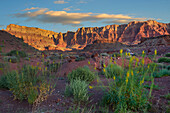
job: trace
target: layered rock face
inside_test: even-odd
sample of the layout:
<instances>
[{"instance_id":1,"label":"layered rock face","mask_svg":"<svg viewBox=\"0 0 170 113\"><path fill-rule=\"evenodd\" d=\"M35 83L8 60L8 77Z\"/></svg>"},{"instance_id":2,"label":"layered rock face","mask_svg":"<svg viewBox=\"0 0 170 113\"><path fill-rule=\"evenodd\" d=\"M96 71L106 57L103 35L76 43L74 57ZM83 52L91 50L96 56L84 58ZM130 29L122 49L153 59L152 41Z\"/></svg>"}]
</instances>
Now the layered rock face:
<instances>
[{"instance_id":1,"label":"layered rock face","mask_svg":"<svg viewBox=\"0 0 170 113\"><path fill-rule=\"evenodd\" d=\"M76 32L72 32L68 31L67 33L58 33L51 31L41 29L37 28L21 26L12 24L8 25L6 31L17 37L23 38L25 42L39 50L44 50L44 47L50 47L47 49L53 50L58 48L59 47L66 47L70 48L75 45L81 45L84 47L88 44L92 44L93 42L98 43L103 43L107 42L111 43L116 41L120 42L124 44L131 45L137 44L141 42L141 37L153 37L163 35L169 35L170 33L170 23L167 24L158 22L153 20L147 20L149 21L144 21L142 22L138 21L134 21L127 24L119 25L108 25L104 27L90 27L84 28L86 27L79 28Z\"/></svg>"}]
</instances>

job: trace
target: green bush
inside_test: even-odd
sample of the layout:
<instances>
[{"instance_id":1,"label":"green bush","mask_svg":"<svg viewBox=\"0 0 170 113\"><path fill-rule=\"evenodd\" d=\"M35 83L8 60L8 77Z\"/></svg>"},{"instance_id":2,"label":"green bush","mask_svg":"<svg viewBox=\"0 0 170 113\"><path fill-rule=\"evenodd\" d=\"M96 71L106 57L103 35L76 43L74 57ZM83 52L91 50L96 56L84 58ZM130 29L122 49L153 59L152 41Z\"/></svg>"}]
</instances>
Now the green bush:
<instances>
[{"instance_id":1,"label":"green bush","mask_svg":"<svg viewBox=\"0 0 170 113\"><path fill-rule=\"evenodd\" d=\"M159 64L160 63L163 62L170 63L170 58L164 57L162 57L158 59Z\"/></svg>"},{"instance_id":2,"label":"green bush","mask_svg":"<svg viewBox=\"0 0 170 113\"><path fill-rule=\"evenodd\" d=\"M79 79L83 81L87 81L90 82L94 80L95 79L95 75L94 72L90 71L90 69L86 67L81 67L77 68L77 69L72 71L72 72L68 74L68 78L70 81L74 79Z\"/></svg>"},{"instance_id":3,"label":"green bush","mask_svg":"<svg viewBox=\"0 0 170 113\"><path fill-rule=\"evenodd\" d=\"M120 53L116 53L112 54L112 57L115 57L116 55L116 58L121 56Z\"/></svg>"},{"instance_id":4,"label":"green bush","mask_svg":"<svg viewBox=\"0 0 170 113\"><path fill-rule=\"evenodd\" d=\"M14 96L14 99L17 99L22 100L27 99L30 104L33 104L38 97L40 96L44 96L48 95L48 94L50 90L51 92L50 87L46 79L48 79L43 76L44 75L38 76L39 72L38 67L28 66L30 65L25 65L19 72L15 71L14 71L7 73L1 77L0 86L4 88L10 89L10 92L11 90Z\"/></svg>"},{"instance_id":5,"label":"green bush","mask_svg":"<svg viewBox=\"0 0 170 113\"><path fill-rule=\"evenodd\" d=\"M49 71L56 72L57 72L59 68L61 65L61 63L51 63L53 64L48 64L47 66L49 70Z\"/></svg>"},{"instance_id":6,"label":"green bush","mask_svg":"<svg viewBox=\"0 0 170 113\"><path fill-rule=\"evenodd\" d=\"M164 76L170 76L170 70L166 69L161 69L163 70L160 70L159 74L161 77Z\"/></svg>"},{"instance_id":7,"label":"green bush","mask_svg":"<svg viewBox=\"0 0 170 113\"><path fill-rule=\"evenodd\" d=\"M1 63L0 64L0 68L4 68L5 66L5 64Z\"/></svg>"},{"instance_id":8,"label":"green bush","mask_svg":"<svg viewBox=\"0 0 170 113\"><path fill-rule=\"evenodd\" d=\"M69 85L66 85L65 91L65 95L68 96L73 96L74 100L78 102L85 101L87 101L89 99L88 90L88 85L85 81L77 80L72 80Z\"/></svg>"},{"instance_id":9,"label":"green bush","mask_svg":"<svg viewBox=\"0 0 170 113\"><path fill-rule=\"evenodd\" d=\"M168 53L164 55L167 57L170 57L170 53Z\"/></svg>"},{"instance_id":10,"label":"green bush","mask_svg":"<svg viewBox=\"0 0 170 113\"><path fill-rule=\"evenodd\" d=\"M76 61L81 61L85 60L85 57L81 56L83 57L79 57L74 60Z\"/></svg>"},{"instance_id":11,"label":"green bush","mask_svg":"<svg viewBox=\"0 0 170 113\"><path fill-rule=\"evenodd\" d=\"M7 52L7 56L12 56L21 57L24 58L22 57L27 57L28 56L26 52L24 51L13 50L11 51L8 53Z\"/></svg>"},{"instance_id":12,"label":"green bush","mask_svg":"<svg viewBox=\"0 0 170 113\"><path fill-rule=\"evenodd\" d=\"M114 76L121 76L121 73L122 75L124 71L122 67L116 64L110 64L105 68L106 70L106 72L104 73L107 78L112 78Z\"/></svg>"},{"instance_id":13,"label":"green bush","mask_svg":"<svg viewBox=\"0 0 170 113\"><path fill-rule=\"evenodd\" d=\"M2 58L4 59L4 61L8 62L15 63L19 62L19 59L17 57L13 56L6 56Z\"/></svg>"},{"instance_id":14,"label":"green bush","mask_svg":"<svg viewBox=\"0 0 170 113\"><path fill-rule=\"evenodd\" d=\"M169 70L170 70L170 66L169 64L166 68Z\"/></svg>"}]
</instances>

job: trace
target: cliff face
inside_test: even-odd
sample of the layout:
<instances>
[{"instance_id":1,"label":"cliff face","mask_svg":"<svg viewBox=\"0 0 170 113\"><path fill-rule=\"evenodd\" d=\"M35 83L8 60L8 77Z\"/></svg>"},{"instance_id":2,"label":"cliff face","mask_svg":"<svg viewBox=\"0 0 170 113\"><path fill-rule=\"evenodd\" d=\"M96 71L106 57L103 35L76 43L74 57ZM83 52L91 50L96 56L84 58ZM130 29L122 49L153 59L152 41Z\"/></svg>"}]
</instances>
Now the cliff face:
<instances>
[{"instance_id":1,"label":"cliff face","mask_svg":"<svg viewBox=\"0 0 170 113\"><path fill-rule=\"evenodd\" d=\"M136 44L140 43L141 36L142 37L153 37L163 35L169 35L170 33L170 23L166 24L164 23L160 23L156 21L150 20L142 22L136 21L135 21L122 25L108 25L104 27L91 27L83 28L85 27L80 28L75 32L59 33L54 32L37 28L21 26L12 24L8 25L6 31L17 37L21 38L21 36L24 40L24 42L40 50L44 50L44 47L49 47L49 49L53 50L59 47L71 47L75 45L81 45L86 46L87 44L91 44L96 40L101 40L96 42L103 43L107 41L108 42L113 42L117 41L128 45L131 44Z\"/></svg>"}]
</instances>

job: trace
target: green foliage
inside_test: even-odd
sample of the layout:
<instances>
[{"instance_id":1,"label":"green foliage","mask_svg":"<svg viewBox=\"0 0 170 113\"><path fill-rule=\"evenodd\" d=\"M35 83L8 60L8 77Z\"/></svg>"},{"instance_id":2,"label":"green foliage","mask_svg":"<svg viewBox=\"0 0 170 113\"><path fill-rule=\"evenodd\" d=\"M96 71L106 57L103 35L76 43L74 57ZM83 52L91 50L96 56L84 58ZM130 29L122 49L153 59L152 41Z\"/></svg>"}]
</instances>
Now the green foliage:
<instances>
[{"instance_id":1,"label":"green foliage","mask_svg":"<svg viewBox=\"0 0 170 113\"><path fill-rule=\"evenodd\" d=\"M170 76L170 70L166 69L162 69L162 71L161 69L159 73L160 75L161 76Z\"/></svg>"},{"instance_id":2,"label":"green foliage","mask_svg":"<svg viewBox=\"0 0 170 113\"><path fill-rule=\"evenodd\" d=\"M158 90L161 88L159 86L154 84L153 87L153 89ZM151 86L149 84L145 84L144 87L145 88L151 89L150 88Z\"/></svg>"},{"instance_id":3,"label":"green foliage","mask_svg":"<svg viewBox=\"0 0 170 113\"><path fill-rule=\"evenodd\" d=\"M162 57L158 59L159 64L160 63L163 62L170 63L170 58L164 57Z\"/></svg>"},{"instance_id":4,"label":"green foliage","mask_svg":"<svg viewBox=\"0 0 170 113\"><path fill-rule=\"evenodd\" d=\"M4 61L8 62L15 63L19 62L19 59L17 57L13 56L6 56L2 58L4 59Z\"/></svg>"},{"instance_id":5,"label":"green foliage","mask_svg":"<svg viewBox=\"0 0 170 113\"><path fill-rule=\"evenodd\" d=\"M71 80L70 84L66 86L65 91L65 95L68 96L73 96L74 100L78 102L85 101L87 101L89 99L88 90L88 85L85 81L77 80Z\"/></svg>"},{"instance_id":6,"label":"green foliage","mask_svg":"<svg viewBox=\"0 0 170 113\"><path fill-rule=\"evenodd\" d=\"M4 63L0 63L0 68L4 68L5 66L5 64Z\"/></svg>"},{"instance_id":7,"label":"green foliage","mask_svg":"<svg viewBox=\"0 0 170 113\"><path fill-rule=\"evenodd\" d=\"M17 99L22 100L27 99L30 104L33 104L38 97L42 91L42 90L44 91L45 90L47 94L50 90L49 84L47 82L46 78L43 77L45 76L38 76L38 73L40 73L38 69L38 67L28 66L30 65L25 65L22 69L22 70L18 72L16 71L9 72L2 76L1 78L0 85L1 87L10 89L10 92L11 90L13 94L15 99ZM42 96L46 95L46 94L42 95ZM42 86L44 87L41 87Z\"/></svg>"},{"instance_id":8,"label":"green foliage","mask_svg":"<svg viewBox=\"0 0 170 113\"><path fill-rule=\"evenodd\" d=\"M156 66L155 64L148 66L145 67L144 62L144 55L142 55L142 58L141 62L136 63L135 68L133 64L135 64L136 58L130 57L128 68L123 71L121 75L122 76L117 76L114 74L110 77L109 77L108 81L109 81L107 86L106 86L101 83L102 85L99 87L102 87L105 92L105 93L101 102L105 105L113 106L112 107L114 110L114 112L125 112L134 111L132 112L138 111L138 112L142 111L147 111L149 107L149 101L148 101L151 96L152 90L154 86L154 79L152 75L152 74L155 70ZM151 83L149 93L148 91L145 87L144 89L144 81L146 76L150 76ZM104 68L105 70L106 76L108 72L106 68ZM112 70L111 66L109 66L110 70Z\"/></svg>"},{"instance_id":9,"label":"green foliage","mask_svg":"<svg viewBox=\"0 0 170 113\"><path fill-rule=\"evenodd\" d=\"M170 57L170 53L168 53L164 55L167 57Z\"/></svg>"},{"instance_id":10,"label":"green foliage","mask_svg":"<svg viewBox=\"0 0 170 113\"><path fill-rule=\"evenodd\" d=\"M170 66L169 64L166 68L169 70L170 70Z\"/></svg>"},{"instance_id":11,"label":"green foliage","mask_svg":"<svg viewBox=\"0 0 170 113\"><path fill-rule=\"evenodd\" d=\"M116 58L121 56L120 53L115 53L111 56L114 57L116 56Z\"/></svg>"},{"instance_id":12,"label":"green foliage","mask_svg":"<svg viewBox=\"0 0 170 113\"><path fill-rule=\"evenodd\" d=\"M68 74L68 78L70 81L75 79L79 79L83 81L87 81L90 82L94 80L95 79L95 75L94 72L90 71L90 69L86 67L81 67L77 68L77 69L72 71L72 72Z\"/></svg>"},{"instance_id":13,"label":"green foliage","mask_svg":"<svg viewBox=\"0 0 170 113\"><path fill-rule=\"evenodd\" d=\"M26 52L24 51L13 50L11 51L8 53L7 52L7 56L12 56L21 57L24 58L22 57L27 57L28 56Z\"/></svg>"},{"instance_id":14,"label":"green foliage","mask_svg":"<svg viewBox=\"0 0 170 113\"><path fill-rule=\"evenodd\" d=\"M109 64L106 68L106 72L104 73L107 78L112 78L114 76L121 76L121 73L122 75L124 71L122 67L116 64Z\"/></svg>"},{"instance_id":15,"label":"green foliage","mask_svg":"<svg viewBox=\"0 0 170 113\"><path fill-rule=\"evenodd\" d=\"M52 72L57 72L59 68L62 64L60 63L52 63L50 64L49 62L45 62L44 65L49 68L47 69Z\"/></svg>"},{"instance_id":16,"label":"green foliage","mask_svg":"<svg viewBox=\"0 0 170 113\"><path fill-rule=\"evenodd\" d=\"M85 60L85 57L81 56L83 57L79 57L74 60L76 61L81 61Z\"/></svg>"}]
</instances>

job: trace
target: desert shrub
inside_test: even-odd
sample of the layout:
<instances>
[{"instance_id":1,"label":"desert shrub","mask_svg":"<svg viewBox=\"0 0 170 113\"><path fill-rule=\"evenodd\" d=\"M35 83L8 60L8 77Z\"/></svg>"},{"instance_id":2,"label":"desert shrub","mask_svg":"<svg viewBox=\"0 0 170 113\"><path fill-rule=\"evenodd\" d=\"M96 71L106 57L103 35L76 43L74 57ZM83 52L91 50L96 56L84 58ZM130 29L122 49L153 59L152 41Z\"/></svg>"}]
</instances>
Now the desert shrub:
<instances>
[{"instance_id":1,"label":"desert shrub","mask_svg":"<svg viewBox=\"0 0 170 113\"><path fill-rule=\"evenodd\" d=\"M122 56L118 53L114 53L113 55L112 53L112 57L117 57L115 58Z\"/></svg>"},{"instance_id":2,"label":"desert shrub","mask_svg":"<svg viewBox=\"0 0 170 113\"><path fill-rule=\"evenodd\" d=\"M8 62L15 63L19 62L19 59L17 57L13 56L6 56L2 58L4 59L4 61Z\"/></svg>"},{"instance_id":3,"label":"desert shrub","mask_svg":"<svg viewBox=\"0 0 170 113\"><path fill-rule=\"evenodd\" d=\"M101 86L100 86L105 92L102 100L102 104L111 106L114 110L114 112L121 112L134 111L132 112L138 111L138 112L142 111L147 111L149 107L149 101L154 84L153 72L155 71L155 67L156 65L155 64L145 67L149 67L145 70L144 59L144 51L142 57L142 59L140 63L138 58L136 65L137 66L132 65L136 62L136 58L130 57L129 64L126 70L125 68L124 71L120 76L113 75L112 79L110 78L107 80L109 81L107 86L103 85L99 78L98 82L101 82ZM146 77L146 76L150 76L151 84L149 88L151 88L149 90L145 88L144 87L144 81ZM105 68L102 70L106 73L107 73L106 68ZM123 51L121 49L120 53L122 58L122 53ZM149 68L154 70L150 71L149 71ZM151 66L155 66L152 68L151 67Z\"/></svg>"},{"instance_id":4,"label":"desert shrub","mask_svg":"<svg viewBox=\"0 0 170 113\"><path fill-rule=\"evenodd\" d=\"M46 97L50 92L52 87L50 85L47 81L43 76L38 76L38 74L39 72L37 67L29 66L30 65L25 65L22 69L21 71L17 72L18 71L13 71L6 74L0 79L5 81L1 82L1 86L10 89L10 92L11 90L14 96L14 99L17 99L22 100L27 99L30 104L33 104L41 95L41 97ZM43 99L45 98L41 98Z\"/></svg>"},{"instance_id":5,"label":"desert shrub","mask_svg":"<svg viewBox=\"0 0 170 113\"><path fill-rule=\"evenodd\" d=\"M16 71L11 71L13 72L7 72L4 76L3 74L0 78L0 88L10 89L11 86L9 85L11 85L9 81L15 80L13 79L15 78L17 74Z\"/></svg>"},{"instance_id":6,"label":"desert shrub","mask_svg":"<svg viewBox=\"0 0 170 113\"><path fill-rule=\"evenodd\" d=\"M163 62L170 63L170 58L164 57L162 57L158 59L159 64L160 63Z\"/></svg>"},{"instance_id":7,"label":"desert shrub","mask_svg":"<svg viewBox=\"0 0 170 113\"><path fill-rule=\"evenodd\" d=\"M170 70L170 66L169 64L166 68L169 70Z\"/></svg>"},{"instance_id":8,"label":"desert shrub","mask_svg":"<svg viewBox=\"0 0 170 113\"><path fill-rule=\"evenodd\" d=\"M61 63L54 63L50 64L47 66L49 70L49 71L56 72L57 72L59 68L61 65Z\"/></svg>"},{"instance_id":9,"label":"desert shrub","mask_svg":"<svg viewBox=\"0 0 170 113\"><path fill-rule=\"evenodd\" d=\"M74 100L78 102L85 101L87 101L89 99L88 90L88 85L85 81L77 80L71 80L70 84L68 85L66 85L65 91L65 95L68 96L73 96Z\"/></svg>"},{"instance_id":10,"label":"desert shrub","mask_svg":"<svg viewBox=\"0 0 170 113\"><path fill-rule=\"evenodd\" d=\"M170 76L170 70L166 69L161 69L163 70L160 70L159 74L161 77L164 76Z\"/></svg>"},{"instance_id":11,"label":"desert shrub","mask_svg":"<svg viewBox=\"0 0 170 113\"><path fill-rule=\"evenodd\" d=\"M85 57L81 56L83 57L79 57L74 60L76 61L81 61L85 60Z\"/></svg>"},{"instance_id":12,"label":"desert shrub","mask_svg":"<svg viewBox=\"0 0 170 113\"><path fill-rule=\"evenodd\" d=\"M170 57L170 53L168 53L164 55L167 57Z\"/></svg>"},{"instance_id":13,"label":"desert shrub","mask_svg":"<svg viewBox=\"0 0 170 113\"><path fill-rule=\"evenodd\" d=\"M7 56L12 56L21 57L24 58L22 57L27 57L28 56L26 52L24 51L13 50L11 51L8 53L7 52Z\"/></svg>"},{"instance_id":14,"label":"desert shrub","mask_svg":"<svg viewBox=\"0 0 170 113\"><path fill-rule=\"evenodd\" d=\"M83 80L86 81L90 82L94 80L95 79L95 75L94 72L90 71L90 69L86 67L81 67L77 68L77 69L72 71L72 72L68 74L68 78L70 81L74 79L79 79L83 81Z\"/></svg>"},{"instance_id":15,"label":"desert shrub","mask_svg":"<svg viewBox=\"0 0 170 113\"><path fill-rule=\"evenodd\" d=\"M112 78L114 76L121 76L121 73L122 75L124 71L122 67L116 64L110 64L105 68L106 72L104 73L107 78Z\"/></svg>"},{"instance_id":16,"label":"desert shrub","mask_svg":"<svg viewBox=\"0 0 170 113\"><path fill-rule=\"evenodd\" d=\"M4 68L5 66L5 64L4 63L0 63L0 68Z\"/></svg>"}]
</instances>

